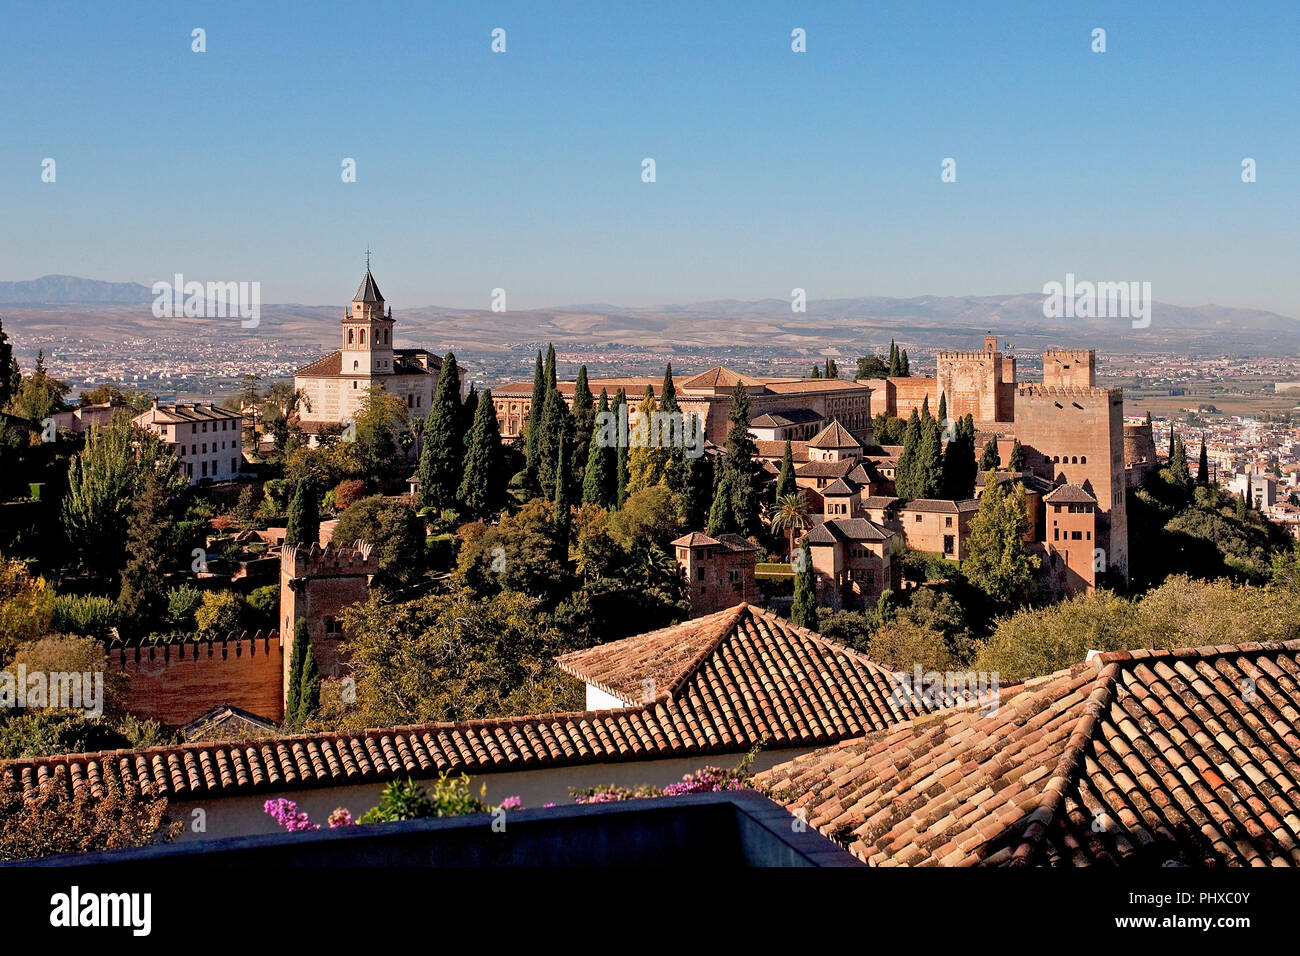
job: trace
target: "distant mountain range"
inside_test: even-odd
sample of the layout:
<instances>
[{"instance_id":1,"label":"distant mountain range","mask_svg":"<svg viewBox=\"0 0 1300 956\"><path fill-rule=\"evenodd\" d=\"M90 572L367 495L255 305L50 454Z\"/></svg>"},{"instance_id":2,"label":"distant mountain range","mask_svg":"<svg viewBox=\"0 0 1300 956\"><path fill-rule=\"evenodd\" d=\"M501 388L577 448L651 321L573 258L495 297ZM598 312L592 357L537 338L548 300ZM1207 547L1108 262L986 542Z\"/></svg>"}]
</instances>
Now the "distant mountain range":
<instances>
[{"instance_id":1,"label":"distant mountain range","mask_svg":"<svg viewBox=\"0 0 1300 956\"><path fill-rule=\"evenodd\" d=\"M119 304L123 305L152 303L153 297L150 287L135 282L110 282L65 275L47 275L33 280L8 282L0 282L0 304L48 305L77 303L98 304Z\"/></svg>"},{"instance_id":2,"label":"distant mountain range","mask_svg":"<svg viewBox=\"0 0 1300 956\"><path fill-rule=\"evenodd\" d=\"M587 304L501 313L393 303L400 339L438 350L453 347L505 348L532 342L656 347L666 343L697 346L828 348L872 344L892 337L942 348L975 347L986 330L1021 340L1024 347L1087 345L1126 351L1165 351L1171 348L1280 352L1292 354L1300 350L1300 320L1271 312L1214 305L1187 307L1155 302L1150 328L1134 329L1127 319L1050 319L1043 316L1043 297L1039 292L996 296L868 297L809 301L805 313L793 313L787 299L723 300L645 307ZM0 301L6 321L56 335L64 327L102 337L159 334L187 326L201 334L216 320L155 319L147 306L154 300L149 286L130 282L106 282L59 274L21 282L0 282ZM343 302L328 306L262 304L263 334L273 332L287 342L332 342ZM93 328L84 320L90 313L96 318Z\"/></svg>"}]
</instances>

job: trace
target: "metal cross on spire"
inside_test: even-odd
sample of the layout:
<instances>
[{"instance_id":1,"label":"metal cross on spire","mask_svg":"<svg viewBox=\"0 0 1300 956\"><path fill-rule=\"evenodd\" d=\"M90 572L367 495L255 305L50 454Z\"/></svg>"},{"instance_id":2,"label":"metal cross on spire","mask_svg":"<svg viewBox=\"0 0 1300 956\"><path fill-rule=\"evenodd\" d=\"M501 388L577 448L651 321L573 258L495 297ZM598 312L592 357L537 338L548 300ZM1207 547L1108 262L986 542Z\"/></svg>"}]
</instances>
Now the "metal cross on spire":
<instances>
[{"instance_id":1,"label":"metal cross on spire","mask_svg":"<svg viewBox=\"0 0 1300 956\"><path fill-rule=\"evenodd\" d=\"M366 257L367 269L369 272L370 268L370 263L371 251L368 246L366 252Z\"/></svg>"}]
</instances>

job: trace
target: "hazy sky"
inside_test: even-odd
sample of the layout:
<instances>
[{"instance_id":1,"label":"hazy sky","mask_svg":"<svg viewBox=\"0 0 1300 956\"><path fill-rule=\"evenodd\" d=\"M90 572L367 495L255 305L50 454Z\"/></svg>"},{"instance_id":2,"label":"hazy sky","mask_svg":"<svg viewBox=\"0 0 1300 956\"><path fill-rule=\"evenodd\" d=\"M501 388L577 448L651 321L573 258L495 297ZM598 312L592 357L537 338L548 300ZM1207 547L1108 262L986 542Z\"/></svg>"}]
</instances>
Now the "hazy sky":
<instances>
[{"instance_id":1,"label":"hazy sky","mask_svg":"<svg viewBox=\"0 0 1300 956\"><path fill-rule=\"evenodd\" d=\"M54 273L146 282L181 272L193 280L260 280L264 302L344 303L355 290L369 244L378 281L394 308L435 304L486 308L492 288L505 287L511 308L597 302L638 305L720 298L787 297L797 285L813 297L1034 292L1050 279L1145 280L1162 302L1252 306L1300 316L1300 2L942 3L532 3L51 3L9 12L0 39L0 263L0 280ZM1241 182L1242 158L1257 160L1258 182ZM957 183L939 181L943 158L956 159ZM658 182L641 182L642 158L655 158ZM206 29L207 53L191 52L193 27ZM1091 52L1093 27L1106 29L1107 53ZM506 54L489 50L494 27L506 29ZM793 28L806 29L807 53L791 52ZM56 159L57 182L41 182L43 158ZM356 159L357 182L341 182L343 158Z\"/></svg>"}]
</instances>

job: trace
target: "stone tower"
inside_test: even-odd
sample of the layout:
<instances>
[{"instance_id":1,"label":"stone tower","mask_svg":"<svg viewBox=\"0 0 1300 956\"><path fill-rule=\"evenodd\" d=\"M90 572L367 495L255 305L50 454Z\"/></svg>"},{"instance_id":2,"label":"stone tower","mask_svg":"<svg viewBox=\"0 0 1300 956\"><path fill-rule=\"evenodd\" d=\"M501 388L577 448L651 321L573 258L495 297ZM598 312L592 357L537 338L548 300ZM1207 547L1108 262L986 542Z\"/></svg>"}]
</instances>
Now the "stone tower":
<instances>
[{"instance_id":1,"label":"stone tower","mask_svg":"<svg viewBox=\"0 0 1300 956\"><path fill-rule=\"evenodd\" d=\"M1091 387L1095 386L1095 350L1048 349L1043 352L1043 384L1050 386L1074 386Z\"/></svg>"},{"instance_id":2,"label":"stone tower","mask_svg":"<svg viewBox=\"0 0 1300 956\"><path fill-rule=\"evenodd\" d=\"M345 660L344 643L347 637L342 624L343 608L367 600L370 582L379 565L367 543L357 548L320 548L313 544L310 548L290 545L283 548L281 554L281 599L279 623L284 647L284 682L286 691L298 620L305 620L317 668L322 677L341 676Z\"/></svg>"},{"instance_id":3,"label":"stone tower","mask_svg":"<svg viewBox=\"0 0 1300 956\"><path fill-rule=\"evenodd\" d=\"M342 319L342 342L341 373L363 375L391 375L394 371L394 353L392 337L394 322L390 310L385 314L385 301L368 266L366 273L351 304L351 309Z\"/></svg>"}]
</instances>

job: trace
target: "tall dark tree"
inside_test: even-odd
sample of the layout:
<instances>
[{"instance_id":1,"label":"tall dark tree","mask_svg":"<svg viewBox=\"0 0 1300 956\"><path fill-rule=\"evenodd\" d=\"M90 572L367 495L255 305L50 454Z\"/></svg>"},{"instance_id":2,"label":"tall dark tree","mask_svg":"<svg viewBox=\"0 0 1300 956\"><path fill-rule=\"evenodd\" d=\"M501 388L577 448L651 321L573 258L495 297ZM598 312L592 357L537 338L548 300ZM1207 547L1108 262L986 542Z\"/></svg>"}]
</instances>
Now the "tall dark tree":
<instances>
[{"instance_id":1,"label":"tall dark tree","mask_svg":"<svg viewBox=\"0 0 1300 956\"><path fill-rule=\"evenodd\" d=\"M4 408L12 397L16 394L21 383L21 374L17 363L13 356L12 347L0 322L0 409Z\"/></svg>"},{"instance_id":2,"label":"tall dark tree","mask_svg":"<svg viewBox=\"0 0 1300 956\"><path fill-rule=\"evenodd\" d=\"M531 402L528 416L524 424L525 454L527 470L535 477L538 467L537 449L541 431L541 424L547 391L546 378L541 350L537 354Z\"/></svg>"},{"instance_id":3,"label":"tall dark tree","mask_svg":"<svg viewBox=\"0 0 1300 956\"><path fill-rule=\"evenodd\" d=\"M821 379L822 377L821 367L818 365L814 365L811 370L809 377L813 379Z\"/></svg>"},{"instance_id":4,"label":"tall dark tree","mask_svg":"<svg viewBox=\"0 0 1300 956\"><path fill-rule=\"evenodd\" d=\"M614 502L616 508L621 508L627 498L629 477L627 457L629 448L626 441L620 440L616 443L615 491ZM626 421L628 413L626 394L621 387L616 394L614 409L618 422Z\"/></svg>"},{"instance_id":5,"label":"tall dark tree","mask_svg":"<svg viewBox=\"0 0 1300 956\"><path fill-rule=\"evenodd\" d=\"M893 378L901 375L901 362L899 352L897 347L895 341L891 338L888 366L888 377Z\"/></svg>"},{"instance_id":6,"label":"tall dark tree","mask_svg":"<svg viewBox=\"0 0 1300 956\"><path fill-rule=\"evenodd\" d=\"M480 396L477 390L476 384L471 384L470 390L461 406L461 433L467 448L477 412Z\"/></svg>"},{"instance_id":7,"label":"tall dark tree","mask_svg":"<svg viewBox=\"0 0 1300 956\"><path fill-rule=\"evenodd\" d=\"M423 447L417 471L422 505L442 509L454 506L462 473L463 461L462 411L459 396L459 372L454 354L449 351L444 358L437 387L423 430Z\"/></svg>"},{"instance_id":8,"label":"tall dark tree","mask_svg":"<svg viewBox=\"0 0 1300 956\"><path fill-rule=\"evenodd\" d=\"M608 433L608 429L602 424L609 412L608 393L602 389L599 405L590 431L582 489L582 501L612 510L616 503L616 490L617 448L602 441L602 433Z\"/></svg>"},{"instance_id":9,"label":"tall dark tree","mask_svg":"<svg viewBox=\"0 0 1300 956\"><path fill-rule=\"evenodd\" d=\"M921 417L914 406L909 417L903 440L903 449L897 461L895 475L895 493L899 498L908 499L923 497L922 490L924 482L920 459L923 434Z\"/></svg>"},{"instance_id":10,"label":"tall dark tree","mask_svg":"<svg viewBox=\"0 0 1300 956\"><path fill-rule=\"evenodd\" d=\"M294 723L296 728L303 728L319 713L321 681L312 646L308 643L304 654L299 686L298 705Z\"/></svg>"},{"instance_id":11,"label":"tall dark tree","mask_svg":"<svg viewBox=\"0 0 1300 956\"><path fill-rule=\"evenodd\" d=\"M796 493L796 485L791 442L787 440L784 447L782 462L776 484L774 500L778 502L787 496Z\"/></svg>"},{"instance_id":12,"label":"tall dark tree","mask_svg":"<svg viewBox=\"0 0 1300 956\"><path fill-rule=\"evenodd\" d=\"M306 653L310 645L307 621L304 617L295 622L289 668L289 676L287 682L283 723L286 729L295 728L301 697L302 683Z\"/></svg>"},{"instance_id":13,"label":"tall dark tree","mask_svg":"<svg viewBox=\"0 0 1300 956\"><path fill-rule=\"evenodd\" d=\"M668 450L667 460L665 464L665 484L675 494L680 495L684 493L687 477L687 459L685 443L680 444L673 443ZM667 415L682 415L672 374L671 362L667 363L658 403L658 410ZM683 416L682 425L684 437L687 419Z\"/></svg>"},{"instance_id":14,"label":"tall dark tree","mask_svg":"<svg viewBox=\"0 0 1300 956\"><path fill-rule=\"evenodd\" d=\"M1179 439L1175 444L1174 450L1169 465L1169 469L1175 482L1184 488L1192 486L1192 480L1184 443Z\"/></svg>"},{"instance_id":15,"label":"tall dark tree","mask_svg":"<svg viewBox=\"0 0 1300 956\"><path fill-rule=\"evenodd\" d=\"M562 462L569 462L567 450L573 439L573 420L566 403L556 388L548 391L545 401L538 447L538 483L544 497L552 500L555 496L556 482L567 484L571 477L562 467Z\"/></svg>"},{"instance_id":16,"label":"tall dark tree","mask_svg":"<svg viewBox=\"0 0 1300 956\"><path fill-rule=\"evenodd\" d=\"M505 480L505 461L491 391L487 389L478 401L474 422L468 435L463 474L455 496L471 515L482 516L487 515L499 507L503 495Z\"/></svg>"},{"instance_id":17,"label":"tall dark tree","mask_svg":"<svg viewBox=\"0 0 1300 956\"><path fill-rule=\"evenodd\" d=\"M708 530L711 535L728 532L744 535L755 534L759 529L760 482L761 475L756 462L757 446L749 430L750 412L749 397L742 382L738 381L733 390L729 425L713 509L711 509Z\"/></svg>"},{"instance_id":18,"label":"tall dark tree","mask_svg":"<svg viewBox=\"0 0 1300 956\"><path fill-rule=\"evenodd\" d=\"M306 475L297 482L294 495L290 505L284 541L285 546L296 545L308 547L319 542L319 527L320 519L316 480L313 475Z\"/></svg>"},{"instance_id":19,"label":"tall dark tree","mask_svg":"<svg viewBox=\"0 0 1300 956\"><path fill-rule=\"evenodd\" d=\"M548 344L545 363L545 383L547 388L555 390L558 386L558 382L556 368L556 356L553 344Z\"/></svg>"},{"instance_id":20,"label":"tall dark tree","mask_svg":"<svg viewBox=\"0 0 1300 956\"><path fill-rule=\"evenodd\" d=\"M572 447L571 488L581 488L584 480L588 451L588 437L591 433L595 416L594 398L589 385L587 368L585 364L580 367L575 384L574 397L571 412L574 423L573 433L575 440Z\"/></svg>"},{"instance_id":21,"label":"tall dark tree","mask_svg":"<svg viewBox=\"0 0 1300 956\"><path fill-rule=\"evenodd\" d=\"M814 630L818 627L818 610L816 598L816 582L815 573L812 564L810 548L806 538L800 547L794 586L794 599L791 609L791 621L794 625Z\"/></svg>"},{"instance_id":22,"label":"tall dark tree","mask_svg":"<svg viewBox=\"0 0 1300 956\"><path fill-rule=\"evenodd\" d=\"M839 377L839 374L837 365L833 358L828 357L825 362L825 377L828 379L834 379Z\"/></svg>"},{"instance_id":23,"label":"tall dark tree","mask_svg":"<svg viewBox=\"0 0 1300 956\"><path fill-rule=\"evenodd\" d=\"M1025 450L1018 439L1014 439L1012 449L1009 457L1008 466L1010 471L1016 473L1023 472L1027 466Z\"/></svg>"},{"instance_id":24,"label":"tall dark tree","mask_svg":"<svg viewBox=\"0 0 1300 956\"><path fill-rule=\"evenodd\" d=\"M939 498L943 492L943 465L941 428L939 422L930 415L927 403L923 408L920 439L916 464L918 478L918 497L927 498Z\"/></svg>"},{"instance_id":25,"label":"tall dark tree","mask_svg":"<svg viewBox=\"0 0 1300 956\"><path fill-rule=\"evenodd\" d=\"M172 496L166 482L153 470L145 476L142 488L133 501L132 514L128 521L127 548L128 560L123 574L118 601L119 612L128 629L135 635L144 635L162 618L167 607L164 579L165 569L177 563L175 526L176 510Z\"/></svg>"},{"instance_id":26,"label":"tall dark tree","mask_svg":"<svg viewBox=\"0 0 1300 956\"><path fill-rule=\"evenodd\" d=\"M941 392L939 398L938 413L937 418L941 426L947 419L947 410L946 395Z\"/></svg>"},{"instance_id":27,"label":"tall dark tree","mask_svg":"<svg viewBox=\"0 0 1300 956\"><path fill-rule=\"evenodd\" d=\"M996 438L990 438L986 443L982 451L978 464L978 470L981 473L996 469L1000 464L1000 457L998 451Z\"/></svg>"},{"instance_id":28,"label":"tall dark tree","mask_svg":"<svg viewBox=\"0 0 1300 956\"><path fill-rule=\"evenodd\" d=\"M900 375L903 377L910 377L910 367L907 350L903 349L900 354Z\"/></svg>"},{"instance_id":29,"label":"tall dark tree","mask_svg":"<svg viewBox=\"0 0 1300 956\"><path fill-rule=\"evenodd\" d=\"M962 500L972 498L974 494L974 485L977 472L975 452L975 433L972 415L966 415L955 423L953 436L949 441L944 452L944 496L949 499Z\"/></svg>"},{"instance_id":30,"label":"tall dark tree","mask_svg":"<svg viewBox=\"0 0 1300 956\"><path fill-rule=\"evenodd\" d=\"M555 527L559 551L563 555L567 555L570 535L570 508L568 500L565 480L556 480L555 487L552 520ZM563 477L567 462L565 447L562 443L558 448L557 474Z\"/></svg>"},{"instance_id":31,"label":"tall dark tree","mask_svg":"<svg viewBox=\"0 0 1300 956\"><path fill-rule=\"evenodd\" d=\"M1203 436L1201 444L1196 481L1198 485L1205 486L1209 484L1209 467L1206 443Z\"/></svg>"},{"instance_id":32,"label":"tall dark tree","mask_svg":"<svg viewBox=\"0 0 1300 956\"><path fill-rule=\"evenodd\" d=\"M706 454L695 457L686 457L686 476L682 493L683 515L688 530L696 530L706 527L714 497L714 463L711 456Z\"/></svg>"}]
</instances>

